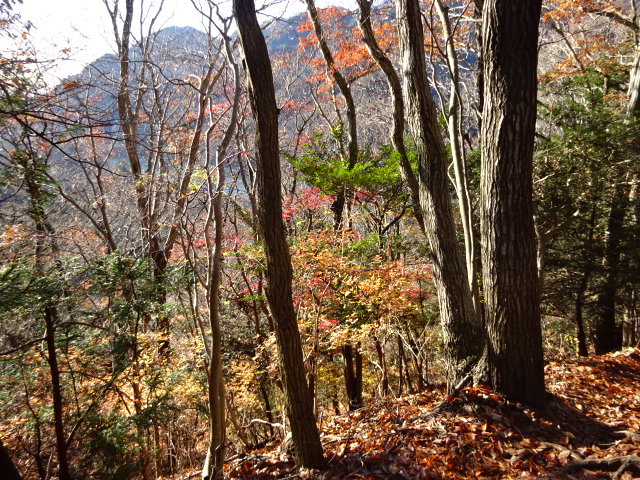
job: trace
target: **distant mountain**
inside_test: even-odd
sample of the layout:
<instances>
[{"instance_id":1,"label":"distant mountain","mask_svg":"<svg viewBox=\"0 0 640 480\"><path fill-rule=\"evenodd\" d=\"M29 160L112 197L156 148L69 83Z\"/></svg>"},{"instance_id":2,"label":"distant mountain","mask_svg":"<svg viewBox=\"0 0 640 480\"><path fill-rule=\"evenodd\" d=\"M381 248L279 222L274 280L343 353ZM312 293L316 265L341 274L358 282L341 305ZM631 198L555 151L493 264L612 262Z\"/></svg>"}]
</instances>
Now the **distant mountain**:
<instances>
[{"instance_id":1,"label":"distant mountain","mask_svg":"<svg viewBox=\"0 0 640 480\"><path fill-rule=\"evenodd\" d=\"M285 19L278 20L265 31L265 36L270 54L292 51L296 49L299 43L299 37L298 28L302 22L306 21L306 13L302 13L295 16Z\"/></svg>"},{"instance_id":2,"label":"distant mountain","mask_svg":"<svg viewBox=\"0 0 640 480\"><path fill-rule=\"evenodd\" d=\"M207 35L198 29L188 26L179 27L173 26L162 29L155 33L153 52L154 61L164 63L176 74L189 63L195 63L204 57L207 47ZM278 20L268 27L265 33L270 53L292 51L296 49L299 42L298 26L304 21L304 13L289 18ZM119 61L117 55L109 53L104 55L85 67L83 71L71 77L66 81L77 81L88 80L93 74L105 78L117 78L119 70ZM140 50L136 47L131 47L130 56L133 61L141 58ZM175 69L163 60L163 56L168 56L175 65ZM175 62L180 59L184 62Z\"/></svg>"}]
</instances>

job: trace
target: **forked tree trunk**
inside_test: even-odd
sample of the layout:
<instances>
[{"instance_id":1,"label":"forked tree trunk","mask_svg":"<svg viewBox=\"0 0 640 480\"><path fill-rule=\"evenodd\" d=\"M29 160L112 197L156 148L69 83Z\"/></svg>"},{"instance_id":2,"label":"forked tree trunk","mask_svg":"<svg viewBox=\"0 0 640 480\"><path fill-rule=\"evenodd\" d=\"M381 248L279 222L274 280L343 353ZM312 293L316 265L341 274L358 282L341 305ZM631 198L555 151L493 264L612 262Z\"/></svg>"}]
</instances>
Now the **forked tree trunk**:
<instances>
[{"instance_id":1,"label":"forked tree trunk","mask_svg":"<svg viewBox=\"0 0 640 480\"><path fill-rule=\"evenodd\" d=\"M259 233L264 243L266 262L266 295L274 321L280 371L285 393L285 400L291 429L296 461L299 466L308 467L323 462L323 450L313 411L313 405L305 375L300 337L292 299L292 266L285 234L285 227L282 217L281 182L278 140L278 119L271 66L265 41L257 19L253 0L233 0L233 7L246 67L248 90L255 121Z\"/></svg>"},{"instance_id":2,"label":"forked tree trunk","mask_svg":"<svg viewBox=\"0 0 640 480\"><path fill-rule=\"evenodd\" d=\"M444 337L444 347L447 385L450 390L463 379L472 363L481 359L484 343L484 334L476 318L465 267L457 239L454 217L451 202L447 172L448 159L426 73L424 53L424 39L419 0L396 0L396 6L404 82L403 91L409 127L418 153L420 201L424 218L426 234L430 245L433 264L434 280L437 291Z\"/></svg>"},{"instance_id":3,"label":"forked tree trunk","mask_svg":"<svg viewBox=\"0 0 640 480\"><path fill-rule=\"evenodd\" d=\"M515 2L511 0L485 0L483 8L482 56L484 68L484 106L481 132L482 136L481 221L483 280L488 347L488 374L493 387L511 399L533 405L542 405L545 401L544 371L540 317L540 296L537 270L532 194L533 151L536 116L537 80L536 76L538 27L542 0Z\"/></svg>"}]
</instances>

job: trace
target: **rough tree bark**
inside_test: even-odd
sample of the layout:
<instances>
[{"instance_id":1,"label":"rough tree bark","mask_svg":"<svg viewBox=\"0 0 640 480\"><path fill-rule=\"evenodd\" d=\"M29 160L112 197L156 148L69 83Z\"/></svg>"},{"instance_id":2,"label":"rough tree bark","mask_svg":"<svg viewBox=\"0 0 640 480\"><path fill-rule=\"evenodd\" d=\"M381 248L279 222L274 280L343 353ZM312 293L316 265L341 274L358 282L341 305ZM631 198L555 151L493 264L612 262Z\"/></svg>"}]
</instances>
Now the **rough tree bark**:
<instances>
[{"instance_id":1,"label":"rough tree bark","mask_svg":"<svg viewBox=\"0 0 640 480\"><path fill-rule=\"evenodd\" d=\"M299 466L306 467L323 462L323 450L313 412L313 405L304 370L300 337L292 300L292 266L282 217L281 180L278 141L278 118L271 65L265 41L257 19L253 0L233 0L233 6L246 68L248 90L255 123L259 231L265 247L267 288L266 295L275 324L276 341L278 348L278 360L284 388L286 405L290 422L296 462Z\"/></svg>"},{"instance_id":2,"label":"rough tree bark","mask_svg":"<svg viewBox=\"0 0 640 480\"><path fill-rule=\"evenodd\" d=\"M418 0L396 0L396 6L404 82L403 91L409 126L418 154L420 199L427 237L430 245L433 263L434 279L437 291L444 337L447 370L446 377L448 388L453 389L466 375L471 364L482 357L484 342L484 333L476 319L465 267L456 237L455 224L451 202L447 172L448 160L444 143L439 127L437 114L426 73L423 28Z\"/></svg>"},{"instance_id":3,"label":"rough tree bark","mask_svg":"<svg viewBox=\"0 0 640 480\"><path fill-rule=\"evenodd\" d=\"M488 374L493 387L512 399L532 405L544 405L545 394L540 316L540 296L536 262L536 248L533 218L532 179L537 87L537 42L541 0L514 2L507 0L485 0L483 9L482 57L483 61L484 99L482 131L481 228L484 298L488 344Z\"/></svg>"}]
</instances>

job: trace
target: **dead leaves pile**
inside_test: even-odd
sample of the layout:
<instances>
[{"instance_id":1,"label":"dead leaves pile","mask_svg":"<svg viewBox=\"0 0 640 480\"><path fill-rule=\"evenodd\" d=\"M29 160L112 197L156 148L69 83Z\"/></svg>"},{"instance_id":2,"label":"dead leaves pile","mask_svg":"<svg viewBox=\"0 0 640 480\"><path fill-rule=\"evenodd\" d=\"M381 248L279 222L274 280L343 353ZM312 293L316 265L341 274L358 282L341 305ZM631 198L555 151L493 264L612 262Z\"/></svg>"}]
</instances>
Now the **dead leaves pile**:
<instances>
[{"instance_id":1,"label":"dead leaves pile","mask_svg":"<svg viewBox=\"0 0 640 480\"><path fill-rule=\"evenodd\" d=\"M229 462L226 468L226 478L251 479L293 478L330 480L337 479L512 479L538 478L561 479L640 478L640 350L628 350L621 353L586 359L551 361L546 368L547 388L551 395L547 412L537 412L509 402L486 387L466 388L442 410L433 411L445 394L441 391L407 396L370 406L353 413L333 418L322 425L326 464L318 469L297 472L292 459L276 450L256 452Z\"/></svg>"}]
</instances>

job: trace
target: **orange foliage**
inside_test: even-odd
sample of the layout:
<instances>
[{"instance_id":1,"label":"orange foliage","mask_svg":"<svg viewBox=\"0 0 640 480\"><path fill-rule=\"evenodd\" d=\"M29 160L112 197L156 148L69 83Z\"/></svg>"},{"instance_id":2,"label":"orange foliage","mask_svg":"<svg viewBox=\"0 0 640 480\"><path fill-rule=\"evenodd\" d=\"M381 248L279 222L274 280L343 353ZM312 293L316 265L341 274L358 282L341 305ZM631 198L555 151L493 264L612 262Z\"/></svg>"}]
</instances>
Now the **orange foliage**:
<instances>
[{"instance_id":1,"label":"orange foliage","mask_svg":"<svg viewBox=\"0 0 640 480\"><path fill-rule=\"evenodd\" d=\"M571 45L570 50L566 57L557 62L555 69L544 74L543 79L548 81L584 72L584 70L597 64L599 71L603 68L602 58L615 57L620 54L621 46L630 39L624 30L628 19L624 10L614 2L602 0L547 0L544 5L542 16L542 23L550 26L551 30L564 37L564 44Z\"/></svg>"},{"instance_id":2,"label":"orange foliage","mask_svg":"<svg viewBox=\"0 0 640 480\"><path fill-rule=\"evenodd\" d=\"M362 40L361 34L357 26L347 27L354 22L353 13L343 8L333 6L318 10L320 20L337 68L342 71L349 84L376 71L378 67L371 58ZM381 12L379 22L374 22L373 28L381 48L388 53L397 46L397 35L396 28L385 18L389 17ZM299 51L306 51L318 45L311 22L308 18L298 26L298 32L304 35L300 37ZM314 69L314 73L309 77L310 81L322 82L327 80L325 63L321 57L317 56L306 60ZM371 20L376 20L377 16Z\"/></svg>"}]
</instances>

